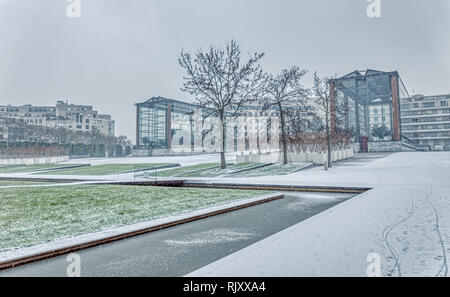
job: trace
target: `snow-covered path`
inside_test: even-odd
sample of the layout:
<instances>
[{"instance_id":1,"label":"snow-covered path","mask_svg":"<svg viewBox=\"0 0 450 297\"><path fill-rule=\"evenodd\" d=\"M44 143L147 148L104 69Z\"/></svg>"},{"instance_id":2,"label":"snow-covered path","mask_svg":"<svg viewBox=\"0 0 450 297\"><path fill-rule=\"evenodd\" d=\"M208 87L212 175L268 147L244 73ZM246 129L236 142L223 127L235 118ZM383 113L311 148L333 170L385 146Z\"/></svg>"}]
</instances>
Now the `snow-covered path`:
<instances>
[{"instance_id":1,"label":"snow-covered path","mask_svg":"<svg viewBox=\"0 0 450 297\"><path fill-rule=\"evenodd\" d=\"M192 273L188 276L367 276L368 255L374 253L381 255L381 275L386 276L448 276L448 258L450 254L450 153L431 153L413 152L411 153L398 153L366 163L351 162L343 163L327 172L319 168L302 171L288 176L270 177L270 183L311 185L350 186L368 186L374 188L365 193L224 258ZM267 178L257 178L239 179L239 182L268 183Z\"/></svg>"}]
</instances>

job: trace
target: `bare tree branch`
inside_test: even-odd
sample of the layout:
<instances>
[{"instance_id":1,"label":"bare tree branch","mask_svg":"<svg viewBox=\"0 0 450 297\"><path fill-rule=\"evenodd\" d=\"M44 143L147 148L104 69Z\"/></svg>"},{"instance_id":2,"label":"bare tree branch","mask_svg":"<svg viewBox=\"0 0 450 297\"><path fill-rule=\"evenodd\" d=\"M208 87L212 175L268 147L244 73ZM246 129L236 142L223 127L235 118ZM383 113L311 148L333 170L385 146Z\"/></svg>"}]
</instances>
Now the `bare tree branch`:
<instances>
[{"instance_id":1,"label":"bare tree branch","mask_svg":"<svg viewBox=\"0 0 450 297\"><path fill-rule=\"evenodd\" d=\"M211 45L208 51L199 50L192 56L190 52L182 51L179 58L179 64L186 72L181 90L195 96L197 105L204 110L210 110L214 112L221 122L222 141L221 164L222 168L226 168L225 157L226 129L227 118L236 116L245 105L255 100L261 90L261 82L263 81L264 75L259 63L265 53L253 53L246 62L241 64L241 54L239 46L236 41L232 40L224 47Z\"/></svg>"},{"instance_id":2,"label":"bare tree branch","mask_svg":"<svg viewBox=\"0 0 450 297\"><path fill-rule=\"evenodd\" d=\"M301 81L307 72L306 70L301 70L296 65L291 68L282 70L280 74L275 75L268 74L265 79L265 95L263 99L264 103L264 109L269 109L276 113L280 120L280 132L283 146L284 164L288 164L287 151L287 119L292 113L292 111L306 105L307 96L309 92L302 84Z\"/></svg>"}]
</instances>

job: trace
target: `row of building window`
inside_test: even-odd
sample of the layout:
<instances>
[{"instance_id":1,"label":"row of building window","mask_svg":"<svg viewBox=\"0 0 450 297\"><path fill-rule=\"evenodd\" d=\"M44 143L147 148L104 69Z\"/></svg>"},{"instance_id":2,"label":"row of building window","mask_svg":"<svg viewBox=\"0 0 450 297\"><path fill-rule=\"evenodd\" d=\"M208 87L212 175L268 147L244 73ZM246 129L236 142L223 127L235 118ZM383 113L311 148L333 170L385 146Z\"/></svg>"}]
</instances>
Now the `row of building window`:
<instances>
[{"instance_id":1,"label":"row of building window","mask_svg":"<svg viewBox=\"0 0 450 297\"><path fill-rule=\"evenodd\" d=\"M432 110L426 110L408 111L402 111L402 116L406 117L411 116L418 116L429 115L448 114L450 113L450 109L436 109Z\"/></svg>"},{"instance_id":2,"label":"row of building window","mask_svg":"<svg viewBox=\"0 0 450 297\"><path fill-rule=\"evenodd\" d=\"M414 109L425 108L444 107L448 107L449 105L448 101L440 101L440 103L436 102L423 102L421 107L419 103L415 103L409 104L409 103L401 105L401 109L404 110Z\"/></svg>"},{"instance_id":3,"label":"row of building window","mask_svg":"<svg viewBox=\"0 0 450 297\"><path fill-rule=\"evenodd\" d=\"M437 139L435 140L431 140L423 139L425 140L420 140L420 144L427 145L450 145L450 139L442 140Z\"/></svg>"},{"instance_id":4,"label":"row of building window","mask_svg":"<svg viewBox=\"0 0 450 297\"><path fill-rule=\"evenodd\" d=\"M432 117L416 118L412 118L402 119L402 124L411 124L426 123L445 122L450 121L450 116L435 116L437 117Z\"/></svg>"},{"instance_id":5,"label":"row of building window","mask_svg":"<svg viewBox=\"0 0 450 297\"><path fill-rule=\"evenodd\" d=\"M409 131L404 131L405 134L412 134L413 139L414 138L418 138L435 137L450 137L450 131L429 132L418 132L420 133ZM407 135L407 136L411 136L412 135Z\"/></svg>"},{"instance_id":6,"label":"row of building window","mask_svg":"<svg viewBox=\"0 0 450 297\"><path fill-rule=\"evenodd\" d=\"M404 132L405 131L424 130L429 130L446 129L450 129L450 124L426 124L428 125L423 125L407 126L403 127Z\"/></svg>"}]
</instances>

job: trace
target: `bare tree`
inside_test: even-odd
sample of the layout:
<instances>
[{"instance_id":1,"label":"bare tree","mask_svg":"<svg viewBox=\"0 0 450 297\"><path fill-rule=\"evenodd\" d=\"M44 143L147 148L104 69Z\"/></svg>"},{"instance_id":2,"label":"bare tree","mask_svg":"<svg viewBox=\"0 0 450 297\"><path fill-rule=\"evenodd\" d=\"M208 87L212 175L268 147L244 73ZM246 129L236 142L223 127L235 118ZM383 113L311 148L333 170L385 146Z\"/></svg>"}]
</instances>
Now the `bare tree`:
<instances>
[{"instance_id":1,"label":"bare tree","mask_svg":"<svg viewBox=\"0 0 450 297\"><path fill-rule=\"evenodd\" d=\"M185 69L187 75L183 77L184 81L182 91L186 92L196 97L196 103L201 109L212 110L219 119L222 137L221 138L221 169L226 168L225 154L226 146L226 126L227 118L236 116L242 107L256 98L263 77L263 73L259 63L264 53L253 53L246 62L241 64L241 54L239 46L236 41L233 40L225 45L225 49L221 46L210 46L208 51L199 50L193 55L183 50L180 55L179 60L180 66Z\"/></svg>"},{"instance_id":2,"label":"bare tree","mask_svg":"<svg viewBox=\"0 0 450 297\"><path fill-rule=\"evenodd\" d=\"M300 70L298 66L294 66L290 69L283 69L280 74L275 75L268 74L266 80L264 102L265 109L270 109L280 118L280 131L283 148L283 163L288 164L287 132L287 118L301 106L305 105L308 92L300 82L307 72L306 70Z\"/></svg>"},{"instance_id":3,"label":"bare tree","mask_svg":"<svg viewBox=\"0 0 450 297\"><path fill-rule=\"evenodd\" d=\"M19 145L20 146L33 146L37 147L48 146L56 146L65 147L76 145L81 145L89 148L89 153L95 153L95 149L101 145L112 149L119 145L126 148L132 146L131 141L124 136L114 137L116 136L105 135L96 130L97 131L88 132L74 131L59 127L49 127L32 125L25 123L13 118L4 118L8 125L8 129L15 131L13 139L5 139L6 147ZM2 145L3 141L0 141L0 146Z\"/></svg>"},{"instance_id":4,"label":"bare tree","mask_svg":"<svg viewBox=\"0 0 450 297\"><path fill-rule=\"evenodd\" d=\"M316 102L319 107L324 114L326 137L327 164L326 168L331 168L332 166L331 151L332 145L330 121L331 115L331 104L332 104L331 100L330 79L326 77L322 78L318 76L317 72L315 72L314 75L313 90L315 97Z\"/></svg>"}]
</instances>

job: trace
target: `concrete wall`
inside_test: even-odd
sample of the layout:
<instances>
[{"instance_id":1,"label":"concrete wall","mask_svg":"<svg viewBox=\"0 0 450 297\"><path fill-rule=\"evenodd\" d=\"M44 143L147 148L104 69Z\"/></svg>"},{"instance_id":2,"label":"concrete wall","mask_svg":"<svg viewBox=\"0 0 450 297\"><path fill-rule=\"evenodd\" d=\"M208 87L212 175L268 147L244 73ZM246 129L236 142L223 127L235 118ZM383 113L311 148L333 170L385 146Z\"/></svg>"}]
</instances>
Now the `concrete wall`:
<instances>
[{"instance_id":1,"label":"concrete wall","mask_svg":"<svg viewBox=\"0 0 450 297\"><path fill-rule=\"evenodd\" d=\"M148 157L150 152L149 151L148 149L136 149L132 151L131 156L132 157Z\"/></svg>"},{"instance_id":2,"label":"concrete wall","mask_svg":"<svg viewBox=\"0 0 450 297\"><path fill-rule=\"evenodd\" d=\"M402 149L402 145L400 141L384 141L380 142L369 142L368 145L368 151L371 152L394 152L401 151Z\"/></svg>"},{"instance_id":3,"label":"concrete wall","mask_svg":"<svg viewBox=\"0 0 450 297\"><path fill-rule=\"evenodd\" d=\"M47 157L25 158L10 158L0 159L0 165L27 165L46 164L51 164L56 163L65 162L69 160L69 156L58 156L56 157Z\"/></svg>"},{"instance_id":4,"label":"concrete wall","mask_svg":"<svg viewBox=\"0 0 450 297\"><path fill-rule=\"evenodd\" d=\"M415 151L416 149L412 146L408 144L401 141L385 141L383 142L369 142L368 145L369 152L392 152L411 151Z\"/></svg>"},{"instance_id":5,"label":"concrete wall","mask_svg":"<svg viewBox=\"0 0 450 297\"><path fill-rule=\"evenodd\" d=\"M280 152L273 152L266 154L238 154L236 157L236 162L239 163L249 162L264 163L281 163L283 159L283 154ZM312 163L321 165L325 164L326 158L326 153L308 152L303 153L288 153L288 163ZM346 149L344 150L338 150L332 152L332 161L334 162L351 158L355 155L353 149Z\"/></svg>"},{"instance_id":6,"label":"concrete wall","mask_svg":"<svg viewBox=\"0 0 450 297\"><path fill-rule=\"evenodd\" d=\"M391 152L412 151L416 151L416 148L408 144L401 141L379 141L375 142L368 142L368 151L371 152ZM356 142L351 145L355 153L359 152L360 150L360 142Z\"/></svg>"}]
</instances>

